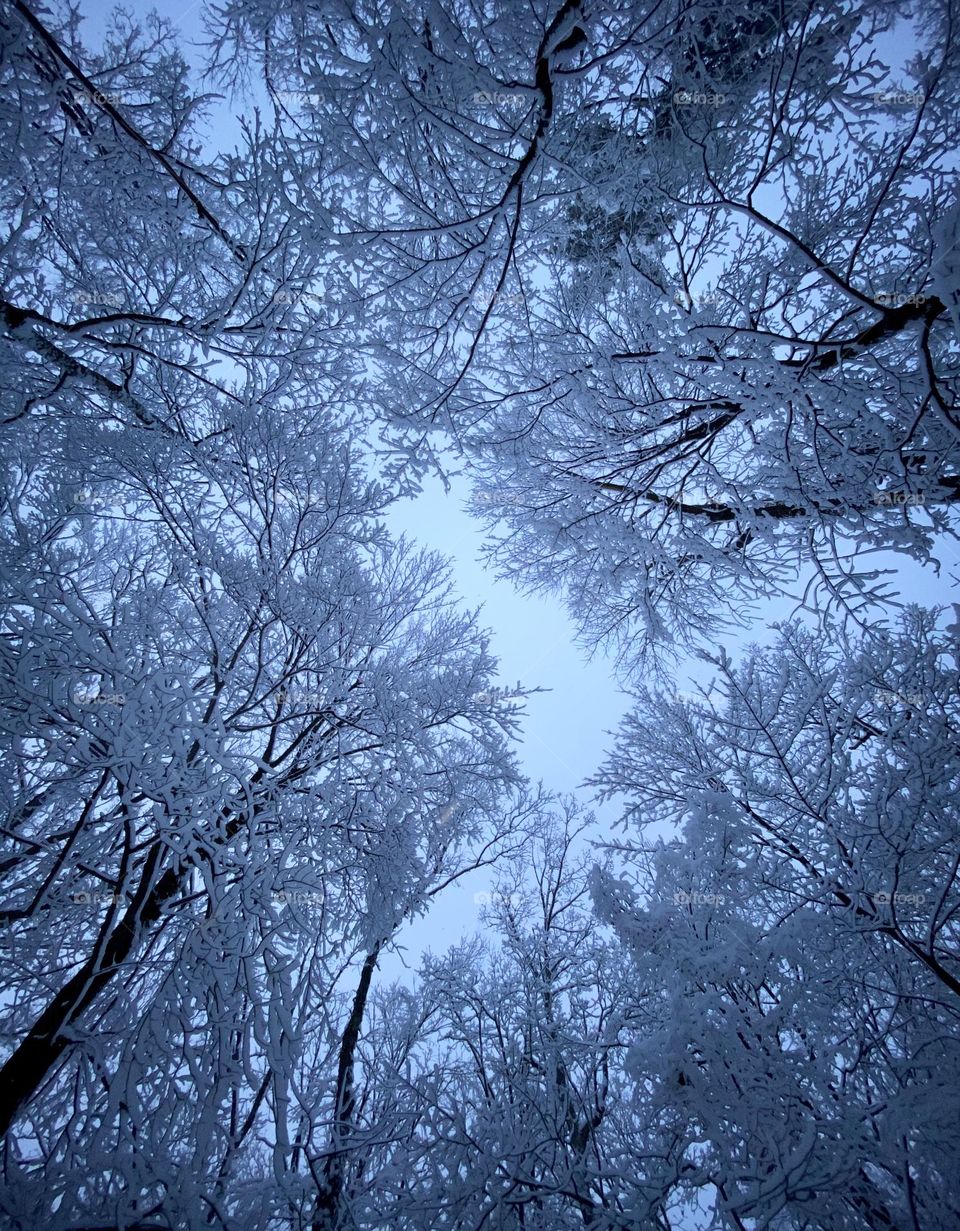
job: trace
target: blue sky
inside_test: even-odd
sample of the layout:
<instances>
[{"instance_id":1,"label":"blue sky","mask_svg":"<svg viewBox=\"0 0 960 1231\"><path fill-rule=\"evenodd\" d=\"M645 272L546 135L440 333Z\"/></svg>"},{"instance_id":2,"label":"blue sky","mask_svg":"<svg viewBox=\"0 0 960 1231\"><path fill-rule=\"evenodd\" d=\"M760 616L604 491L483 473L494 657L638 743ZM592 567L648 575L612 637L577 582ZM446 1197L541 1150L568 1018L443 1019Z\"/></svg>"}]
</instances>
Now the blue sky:
<instances>
[{"instance_id":1,"label":"blue sky","mask_svg":"<svg viewBox=\"0 0 960 1231\"><path fill-rule=\"evenodd\" d=\"M427 485L422 496L394 507L389 524L449 558L455 583L468 607L482 606L481 622L491 630L491 648L499 659L502 686L542 687L550 690L528 700L519 753L522 766L533 780L542 779L548 790L575 793L596 812L598 837L608 833L620 813L616 801L597 806L579 785L597 770L611 741L608 736L631 704L614 675L612 661L599 653L589 660L575 642L575 631L558 597L530 598L518 594L511 584L495 577L479 560L483 537L480 525L463 508L470 490L464 480L453 479L447 493L438 480ZM401 938L409 963L425 948L439 952L479 927L480 913L473 896L488 887L491 877L484 871L450 888L435 904L429 916L406 926ZM958 596L954 585L960 559L956 544L943 542L939 553L944 567L939 578L929 569L888 553L871 558L871 565L895 570L893 581L903 603L945 605ZM797 599L784 598L763 605L746 631L726 637L723 643L734 654L748 644L772 639L771 625L794 614ZM677 691L688 689L691 677L708 686L711 672L704 664L688 661L676 669ZM394 976L401 968L394 958L381 963L381 975ZM895 619L896 609L888 610L885 617Z\"/></svg>"}]
</instances>

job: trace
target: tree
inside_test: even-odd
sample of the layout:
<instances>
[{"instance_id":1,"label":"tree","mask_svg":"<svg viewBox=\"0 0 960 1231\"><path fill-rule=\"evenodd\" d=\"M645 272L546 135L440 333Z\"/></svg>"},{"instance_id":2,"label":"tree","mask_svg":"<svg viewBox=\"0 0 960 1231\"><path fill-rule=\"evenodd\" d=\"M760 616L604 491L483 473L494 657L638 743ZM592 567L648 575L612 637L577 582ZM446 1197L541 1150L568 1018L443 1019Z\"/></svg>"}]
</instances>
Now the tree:
<instances>
[{"instance_id":1,"label":"tree","mask_svg":"<svg viewBox=\"0 0 960 1231\"><path fill-rule=\"evenodd\" d=\"M376 962L403 924L455 879L517 844L538 800L525 798L509 746L517 711L492 689L494 664L475 616L457 610L440 560L388 535L380 517L394 495L365 471L363 415L351 406L354 360L329 340L330 304L275 292L317 272L323 255L303 249L284 144L252 124L236 153L206 158L194 133L199 110L166 27L118 19L99 57L81 48L73 19L50 21L17 4L4 13L5 243L3 251L3 614L0 626L0 735L7 772L0 811L4 984L0 1119L5 1134L2 1209L12 1227L269 1225L281 1218L309 1226L326 1183L321 1155L343 1117L352 1040Z\"/></svg>"},{"instance_id":2,"label":"tree","mask_svg":"<svg viewBox=\"0 0 960 1231\"><path fill-rule=\"evenodd\" d=\"M242 0L209 8L206 83L230 88L230 100L197 91L167 23L115 16L99 51L82 45L77 12L14 1L0 15L0 545L5 602L0 618L0 864L4 995L0 1004L0 1210L13 1228L283 1231L666 1229L706 1218L727 1228L946 1231L956 1223L958 922L956 645L919 609L893 631L870 629L862 610L885 595L864 553L895 550L931 564L960 494L957 412L957 44L952 0L907 15L894 1L631 4L328 1L321 6ZM441 561L388 534L383 514L451 460L472 470L495 561L524 585L563 589L586 635L617 641L627 665L710 637L747 603L805 579L833 605L820 636L791 625L739 667L714 653L725 705L684 702L644 689L596 786L628 797L627 824L683 826L683 836L648 847L629 836L591 873L581 814L526 786L509 746L518 724L475 615L458 609ZM500 867L482 937L425 963L414 988L379 989L377 971L408 921L476 868Z\"/></svg>"},{"instance_id":3,"label":"tree","mask_svg":"<svg viewBox=\"0 0 960 1231\"><path fill-rule=\"evenodd\" d=\"M318 92L303 125L306 160L324 133L339 144L343 174L362 187L342 195L334 214L343 245L355 244L367 350L381 375L380 412L410 473L425 467L424 433L439 425L465 450L478 475L478 510L497 531L492 557L521 586L561 588L589 637L614 640L628 660L708 638L750 603L811 575L825 598L852 608L883 595L877 576L852 555L890 547L930 561L935 536L951 530L958 493L956 190L950 160L957 138L958 54L952 0L906 15L901 6L798 3L741 7L681 0L665 8L569 3L532 10L435 5L425 21L418 6L343 5L330 20L251 0L223 11L223 38L252 56L268 46L267 72ZM918 55L899 65L890 49L913 38Z\"/></svg>"},{"instance_id":4,"label":"tree","mask_svg":"<svg viewBox=\"0 0 960 1231\"><path fill-rule=\"evenodd\" d=\"M953 1085L960 1020L960 883L957 852L957 648L926 610L913 609L896 630L852 644L836 634L827 641L796 626L784 626L773 648L754 651L740 668L717 656L718 689L699 703L644 691L599 779L604 790L626 795L625 823L653 832L653 840L618 843L624 876L597 875L594 887L598 910L633 953L637 984L658 999L628 1063L647 1092L646 1118L675 1166L679 1192L714 1191L719 1221L730 1226L947 1228L960 1210L953 1163L960 1136ZM675 838L656 833L658 824L681 830Z\"/></svg>"},{"instance_id":5,"label":"tree","mask_svg":"<svg viewBox=\"0 0 960 1231\"><path fill-rule=\"evenodd\" d=\"M201 134L218 98L197 93L169 23L153 16L142 26L120 12L112 17L102 50L92 51L80 43L75 13L39 15L18 0L0 18L5 48L0 125L4 134L2 218L6 237L0 259L0 316L6 424L19 424L22 433L42 433L45 451L72 460L81 474L80 489L96 476L97 455L86 459L91 439L105 447L117 427L148 449L153 435L208 446L231 417L252 405L350 406L355 366L346 348L329 344L338 313L332 298L306 294L306 284L336 262L313 226L310 248L304 243L295 180L283 141L255 117L237 124L235 149L210 149Z\"/></svg>"},{"instance_id":6,"label":"tree","mask_svg":"<svg viewBox=\"0 0 960 1231\"><path fill-rule=\"evenodd\" d=\"M226 1141L213 1109L234 1101L233 1123L242 1124L256 1092L283 1151L300 1049L325 1020L318 1012L358 955L372 964L404 919L422 910L441 886L509 841L519 819L502 794L519 781L504 741L517 719L508 704L488 697L493 665L473 617L453 611L437 561L390 542L369 520L369 493L341 431L319 416L312 441L302 412L293 429L259 408L220 441L218 461L206 466L183 447L163 475L135 474L139 487L74 523L31 557L34 576L9 605L3 635L6 753L11 783L4 806L7 985L15 994L4 1012L14 1045L1 1071L5 1127L26 1115L21 1131L42 1141L34 1185L49 1195L52 1175L88 1174L95 1140L120 1131L132 1153L119 1149L99 1191L86 1182L74 1188L96 1207L122 1176L139 1217L147 1183L138 1168L156 1175L166 1150L170 1177L184 1167L183 1136L198 1153L191 1173L200 1190L256 1123ZM63 1160L56 1144L65 1132L77 1140Z\"/></svg>"},{"instance_id":7,"label":"tree","mask_svg":"<svg viewBox=\"0 0 960 1231\"><path fill-rule=\"evenodd\" d=\"M611 934L599 931L588 905L588 871L593 861L583 845L589 822L569 800L544 819L528 847L502 865L501 878L493 892L475 895L482 913L483 933L446 953L427 958L395 1024L383 1003L381 1024L367 1039L377 1058L370 1066L369 1103L382 1109L367 1122L374 1149L357 1160L349 1226L411 1228L496 1226L506 1228L624 1228L631 1226L642 1157L642 1128L631 1119L630 1084L620 1061L632 1029L624 971ZM384 1147L385 1108L400 1121Z\"/></svg>"}]
</instances>

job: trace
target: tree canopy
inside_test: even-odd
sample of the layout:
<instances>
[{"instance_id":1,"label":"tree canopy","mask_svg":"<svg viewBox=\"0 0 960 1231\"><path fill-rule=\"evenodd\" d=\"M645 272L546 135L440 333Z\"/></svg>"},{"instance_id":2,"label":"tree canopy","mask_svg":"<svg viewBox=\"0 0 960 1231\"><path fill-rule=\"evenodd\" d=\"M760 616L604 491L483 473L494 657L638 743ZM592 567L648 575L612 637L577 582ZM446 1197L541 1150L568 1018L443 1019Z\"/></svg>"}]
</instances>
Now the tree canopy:
<instances>
[{"instance_id":1,"label":"tree canopy","mask_svg":"<svg viewBox=\"0 0 960 1231\"><path fill-rule=\"evenodd\" d=\"M117 11L93 40L73 4L11 0L0 13L0 806L0 1213L13 1231L575 1231L952 1231L960 1220L959 622L897 590L897 566L954 560L960 484L960 224L957 6L838 2L395 0L209 0L191 59L168 18ZM565 602L586 645L611 650L633 705L588 789L624 809L614 832L522 772L518 694L500 688L488 631L455 595L446 561L392 530L392 508L434 476L467 479L491 566L521 587ZM391 984L380 973L408 923L452 895L476 911L477 933ZM799 604L759 645L721 639L784 595ZM682 695L664 684L666 665L693 653L712 681Z\"/></svg>"}]
</instances>

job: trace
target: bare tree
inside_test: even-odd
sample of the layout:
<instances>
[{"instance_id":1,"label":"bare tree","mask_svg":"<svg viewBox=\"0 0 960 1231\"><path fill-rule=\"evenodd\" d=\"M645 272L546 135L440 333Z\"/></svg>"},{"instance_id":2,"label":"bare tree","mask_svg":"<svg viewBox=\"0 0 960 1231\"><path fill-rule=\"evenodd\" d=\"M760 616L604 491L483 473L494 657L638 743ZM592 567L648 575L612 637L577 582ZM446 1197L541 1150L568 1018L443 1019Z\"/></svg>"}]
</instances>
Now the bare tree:
<instances>
[{"instance_id":1,"label":"bare tree","mask_svg":"<svg viewBox=\"0 0 960 1231\"><path fill-rule=\"evenodd\" d=\"M754 652L739 668L718 657L716 686L701 702L645 693L599 778L605 790L626 796L625 822L650 836L616 844L628 877L597 876L594 890L599 911L634 953L637 985L647 991L648 1028L642 1032L629 1067L647 1077L645 1118L676 1165L676 1190L690 1200L707 1189L732 1227L775 1218L790 1226L947 1228L960 1210L952 1161L960 1132L952 1081L960 1020L960 888L956 816L957 645L937 630L932 614L916 608L896 631L852 644L785 626L773 648Z\"/></svg>"},{"instance_id":2,"label":"bare tree","mask_svg":"<svg viewBox=\"0 0 960 1231\"><path fill-rule=\"evenodd\" d=\"M411 999L416 1008L419 1042L411 1047L410 1011L403 1013L395 1030L386 1016L367 1042L380 1055L369 1103L404 1109L387 1152L373 1122L372 1171L361 1177L359 1158L348 1225L375 1226L385 1218L401 1228L501 1226L507 1228L628 1227L642 1181L642 1130L631 1114L630 1085L620 1061L632 1030L632 1000L612 935L600 932L589 910L587 872L593 861L584 845L588 822L569 803L547 818L523 854L507 862L495 889L475 896L485 925L482 936L424 963Z\"/></svg>"},{"instance_id":3,"label":"bare tree","mask_svg":"<svg viewBox=\"0 0 960 1231\"><path fill-rule=\"evenodd\" d=\"M464 449L478 471L478 510L496 527L493 559L523 586L562 589L590 638L614 640L628 659L706 638L753 601L812 577L820 598L852 609L883 594L876 572L853 556L890 547L928 561L958 497L956 186L958 47L953 0L907 15L890 3L838 6L813 0L747 7L679 1L665 6L567 4L523 10L443 4L425 20L416 6L337 5L326 20L251 1L224 11L223 44L254 55L268 46L267 71L317 93L303 121L305 158L326 133L340 142L342 171L364 187L342 194L334 215L345 249L356 252L366 347L381 376L381 413L410 475L427 465L423 433L439 425Z\"/></svg>"},{"instance_id":4,"label":"bare tree","mask_svg":"<svg viewBox=\"0 0 960 1231\"><path fill-rule=\"evenodd\" d=\"M475 618L456 610L441 561L387 535L379 517L394 496L366 472L361 444L367 420L351 403L355 360L327 336L337 310L303 289L325 259L304 249L284 141L251 124L233 153L206 158L195 132L201 108L165 25L117 19L99 56L80 47L75 24L15 4L3 13L3 122L10 139L3 203L3 616L0 625L0 735L7 772L0 813L4 980L0 1121L5 1134L2 1208L9 1225L67 1227L118 1218L124 1225L259 1226L294 1217L309 1225L321 1180L314 1163L327 1138L324 1098L343 1085L352 980L368 985L376 958L443 887L522 840L526 803L509 746L517 711L492 690L494 664Z\"/></svg>"}]
</instances>

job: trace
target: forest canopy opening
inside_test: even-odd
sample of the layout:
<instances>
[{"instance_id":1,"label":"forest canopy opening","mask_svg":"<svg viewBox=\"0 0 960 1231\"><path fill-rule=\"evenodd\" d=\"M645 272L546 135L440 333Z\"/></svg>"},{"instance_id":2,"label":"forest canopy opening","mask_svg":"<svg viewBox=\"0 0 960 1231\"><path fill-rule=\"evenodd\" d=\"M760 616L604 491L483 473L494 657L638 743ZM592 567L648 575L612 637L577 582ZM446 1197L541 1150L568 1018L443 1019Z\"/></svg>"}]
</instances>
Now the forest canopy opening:
<instances>
[{"instance_id":1,"label":"forest canopy opening","mask_svg":"<svg viewBox=\"0 0 960 1231\"><path fill-rule=\"evenodd\" d=\"M0 11L0 870L0 1220L14 1231L762 1231L954 1231L960 1220L960 606L953 604L960 502L960 44L955 0L666 0L308 0L205 0L177 17L54 0L11 0ZM456 492L482 534L485 573L561 607L628 707L622 723L587 696L555 722L609 731L608 751L574 792L528 773L526 711L550 678L503 678L482 613L467 608L429 534L445 508L436 483ZM414 921L469 919L391 981ZM398 530L408 500L424 501L423 544Z\"/></svg>"}]
</instances>

